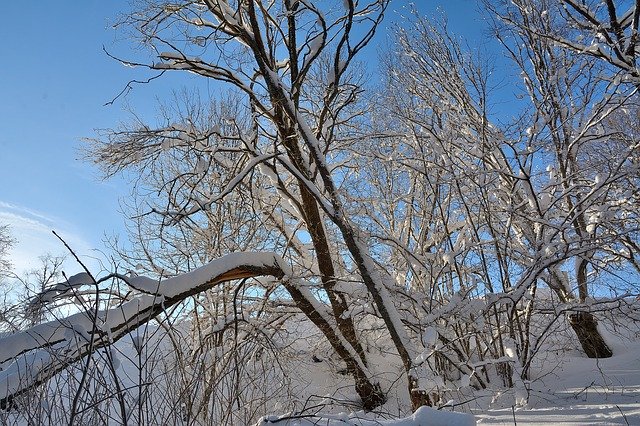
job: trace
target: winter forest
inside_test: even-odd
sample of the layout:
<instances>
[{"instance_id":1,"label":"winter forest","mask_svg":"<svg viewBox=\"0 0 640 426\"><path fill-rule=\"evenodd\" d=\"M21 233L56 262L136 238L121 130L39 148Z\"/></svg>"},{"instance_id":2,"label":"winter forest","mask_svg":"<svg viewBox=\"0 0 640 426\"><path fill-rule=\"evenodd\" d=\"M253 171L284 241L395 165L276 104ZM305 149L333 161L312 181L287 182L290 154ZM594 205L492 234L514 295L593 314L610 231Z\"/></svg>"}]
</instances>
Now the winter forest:
<instances>
[{"instance_id":1,"label":"winter forest","mask_svg":"<svg viewBox=\"0 0 640 426\"><path fill-rule=\"evenodd\" d=\"M556 424L633 424L640 421L640 72L640 0L501 0L470 3L468 13L481 13L491 29L485 35L500 48L499 60L484 53L481 40L468 40L450 31L445 14L427 15L401 0L136 0L132 11L120 15L114 26L134 43L130 55L112 60L148 71L148 86L172 73L190 73L221 88L214 97L188 87L176 87L175 97L157 100L155 122L137 116L85 137L81 155L105 178L126 177L132 196L123 202L128 226L127 239L110 241L114 261L97 272L78 259L75 274L62 273L60 258L45 258L40 273L17 278L7 260L0 261L4 299L0 306L0 423L10 425L415 425L540 424L544 413ZM0 223L0 259L6 259L16 235Z\"/></svg>"}]
</instances>

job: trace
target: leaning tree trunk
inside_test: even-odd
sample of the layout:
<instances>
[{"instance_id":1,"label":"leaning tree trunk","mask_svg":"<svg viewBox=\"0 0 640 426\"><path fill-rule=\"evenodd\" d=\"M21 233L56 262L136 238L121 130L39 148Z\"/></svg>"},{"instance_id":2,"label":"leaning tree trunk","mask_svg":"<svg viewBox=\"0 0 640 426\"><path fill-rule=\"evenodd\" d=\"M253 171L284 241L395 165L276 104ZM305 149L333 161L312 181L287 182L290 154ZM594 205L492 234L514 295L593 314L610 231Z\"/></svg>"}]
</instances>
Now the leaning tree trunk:
<instances>
[{"instance_id":1,"label":"leaning tree trunk","mask_svg":"<svg viewBox=\"0 0 640 426\"><path fill-rule=\"evenodd\" d=\"M359 360L364 367L368 367L367 358L363 347L358 338L352 318L348 313L349 309L347 297L334 289L337 283L333 260L317 202L314 196L299 178L298 185L301 196L301 211L315 251L322 284L329 302L340 333L344 336L348 344L354 348L355 354L340 348L344 344L325 332L326 328L309 316L309 310L302 311L323 331L338 354L346 364L348 370L354 378L356 391L361 398L365 410L370 411L382 405L388 400L379 383L366 375L359 365ZM279 126L279 130L289 157L295 166L302 174L310 175L297 142L298 138L294 127L286 120L286 112L278 106L276 110L276 122ZM281 99L273 103L278 105L285 101Z\"/></svg>"},{"instance_id":2,"label":"leaning tree trunk","mask_svg":"<svg viewBox=\"0 0 640 426\"><path fill-rule=\"evenodd\" d=\"M597 322L591 313L585 312L577 312L569 316L569 322L576 334L586 354L590 358L607 358L612 356L612 352L606 343L597 327ZM588 297L587 278L587 271L588 263L586 259L581 259L578 264L576 269L576 278L578 286L579 297L579 301L584 304ZM579 225L584 230L584 219L581 214L578 218Z\"/></svg>"},{"instance_id":3,"label":"leaning tree trunk","mask_svg":"<svg viewBox=\"0 0 640 426\"><path fill-rule=\"evenodd\" d=\"M589 358L609 358L614 354L606 343L597 327L597 321L591 313L585 312L579 312L569 315L569 323L576 334L581 345L584 351Z\"/></svg>"},{"instance_id":4,"label":"leaning tree trunk","mask_svg":"<svg viewBox=\"0 0 640 426\"><path fill-rule=\"evenodd\" d=\"M576 335L586 355L590 358L608 358L613 355L612 351L604 340L597 326L597 321L591 313L587 312L577 312L569 315L568 319L569 323ZM549 286L557 295L563 303L569 303L574 300L574 296L567 290L556 270L550 269L550 275ZM581 265L579 265L578 272L579 283L582 283L581 298L583 302L586 297L586 278L582 278L585 275Z\"/></svg>"}]
</instances>

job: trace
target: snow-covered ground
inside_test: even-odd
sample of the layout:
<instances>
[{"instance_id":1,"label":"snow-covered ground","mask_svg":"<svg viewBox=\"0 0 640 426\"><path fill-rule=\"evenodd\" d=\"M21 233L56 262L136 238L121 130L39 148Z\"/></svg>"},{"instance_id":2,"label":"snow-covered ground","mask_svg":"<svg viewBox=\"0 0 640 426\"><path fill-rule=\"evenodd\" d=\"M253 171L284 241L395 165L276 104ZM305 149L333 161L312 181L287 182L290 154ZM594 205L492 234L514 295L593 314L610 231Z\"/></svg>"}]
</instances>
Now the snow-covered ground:
<instances>
[{"instance_id":1,"label":"snow-covered ground","mask_svg":"<svg viewBox=\"0 0 640 426\"><path fill-rule=\"evenodd\" d=\"M555 348L565 346L562 350L550 350L538 356L545 361L539 364L529 385L529 399L527 405L518 407L512 404L514 396L508 392L498 396L487 391L486 396L476 393L472 401L452 401L456 411L464 411L475 416L459 416L446 407L437 411L428 409L401 420L391 420L388 415L398 414L407 409L403 383L397 382L392 388L389 401L380 411L386 411L386 415L376 416L359 413L348 415L340 412L340 408L326 407L324 411L327 415L305 420L300 418L290 420L287 425L414 425L454 425L473 424L474 418L478 425L640 425L640 334L637 325L621 321L614 332L610 327L600 327L615 355L608 359L590 359L584 356L569 333L557 338ZM307 364L305 368L307 378L311 377L318 393L323 391L322 381L326 387L333 381L325 363ZM385 362L388 357L375 358L378 369L391 382L397 375L393 361ZM338 394L347 401L352 391L346 386L343 391ZM557 342L568 337L568 341Z\"/></svg>"},{"instance_id":2,"label":"snow-covered ground","mask_svg":"<svg viewBox=\"0 0 640 426\"><path fill-rule=\"evenodd\" d=\"M640 341L634 340L624 341L619 337L609 334L607 339L616 354L612 358L596 360L585 357L578 352L558 354L557 365L551 372L532 383L529 403L523 407L495 408L500 405L501 398L481 398L468 406L468 410L472 412L478 425L640 425ZM401 420L391 420L380 417L374 422L373 417L361 413L349 416L345 414L334 414L307 420L300 418L283 423L290 425L375 425L454 425L473 424L470 416L460 416L444 408L440 410L426 409ZM383 407L391 411L398 401L392 399Z\"/></svg>"},{"instance_id":3,"label":"snow-covered ground","mask_svg":"<svg viewBox=\"0 0 640 426\"><path fill-rule=\"evenodd\" d=\"M612 358L596 360L586 358L578 354L564 354L560 365L551 374L535 383L529 406L513 410L509 408L488 410L475 413L479 425L596 425L617 424L640 425L640 344L637 340L625 342L610 334L607 339L615 354Z\"/></svg>"},{"instance_id":4,"label":"snow-covered ground","mask_svg":"<svg viewBox=\"0 0 640 426\"><path fill-rule=\"evenodd\" d=\"M161 419L172 419L171 424L192 425L205 424L247 424L290 426L324 425L329 426L410 426L471 425L475 422L480 425L640 425L640 327L627 318L618 318L613 325L605 321L600 327L614 354L613 358L596 360L584 357L571 333L558 333L539 355L528 387L528 403L524 406L515 406L515 391L495 388L481 391L464 388L439 410L426 407L411 415L400 362L380 337L370 336L370 357L383 388L389 391L389 401L373 413L358 411L356 397L351 379L340 371L343 367L308 321L293 319L286 326L289 338L280 342L255 365L256 361L248 356L240 360L242 366L238 383L252 388L247 408L253 413L233 416L221 423L212 419L207 423L196 421L176 422L175 395L181 389L200 389L196 387L180 388L179 380L204 381L197 363L212 369L220 362L232 360L224 355L226 348L220 347L198 359L189 350L189 320L174 326L171 337L178 346L171 345L165 329L151 325L137 330L117 343L112 351L121 386L129 391L127 410L135 418L138 401L137 392L141 379L149 394L148 424L158 424ZM0 424L12 425L35 424L34 420L49 419L49 424L58 424L50 414L63 409L70 403L61 394L67 393L65 385L54 381L47 396L43 393L32 402L35 412L41 412L28 419L21 412L0 413ZM184 356L195 361L192 371L189 366L176 369L172 357L184 342ZM212 407L220 404L229 392L218 389ZM249 379L254 370L268 375L260 379ZM108 368L102 376L98 369L94 377L110 380ZM122 424L116 410L109 424ZM254 347L247 347L245 354L253 353ZM139 356L142 341L146 348ZM253 418L250 423L243 419Z\"/></svg>"}]
</instances>

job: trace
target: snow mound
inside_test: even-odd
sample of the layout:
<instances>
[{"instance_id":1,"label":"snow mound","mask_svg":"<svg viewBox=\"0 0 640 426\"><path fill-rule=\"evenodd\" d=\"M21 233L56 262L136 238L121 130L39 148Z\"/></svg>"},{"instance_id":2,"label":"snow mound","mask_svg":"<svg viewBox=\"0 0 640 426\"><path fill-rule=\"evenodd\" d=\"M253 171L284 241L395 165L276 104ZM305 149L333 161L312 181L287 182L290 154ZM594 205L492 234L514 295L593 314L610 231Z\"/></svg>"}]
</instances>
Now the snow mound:
<instances>
[{"instance_id":1,"label":"snow mound","mask_svg":"<svg viewBox=\"0 0 640 426\"><path fill-rule=\"evenodd\" d=\"M315 415L311 416L299 415L269 416L263 417L255 426L263 426L274 424L285 426L309 426L313 425L334 426L451 426L473 426L477 424L473 415L439 410L428 407L420 407L413 415L400 419L386 420L361 418L358 414L350 415L344 413L333 415Z\"/></svg>"}]
</instances>

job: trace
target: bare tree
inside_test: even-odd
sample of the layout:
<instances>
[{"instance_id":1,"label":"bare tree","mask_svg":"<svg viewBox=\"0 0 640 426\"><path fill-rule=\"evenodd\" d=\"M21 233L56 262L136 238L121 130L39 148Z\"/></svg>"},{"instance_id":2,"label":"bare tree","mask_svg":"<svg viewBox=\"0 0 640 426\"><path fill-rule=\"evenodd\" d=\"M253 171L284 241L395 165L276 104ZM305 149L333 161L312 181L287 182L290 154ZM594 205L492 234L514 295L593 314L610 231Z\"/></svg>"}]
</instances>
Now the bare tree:
<instances>
[{"instance_id":1,"label":"bare tree","mask_svg":"<svg viewBox=\"0 0 640 426\"><path fill-rule=\"evenodd\" d=\"M164 280L156 280L144 277L131 277L115 273L97 280L87 273L80 273L48 289L41 296L41 303L48 303L84 288L93 288L96 295L109 293L101 290L101 286L113 279L121 281L139 293L127 301L104 309L99 299L79 313L37 325L4 337L0 355L0 363L10 362L0 374L0 403L3 408L10 406L15 398L49 379L73 363L103 347L108 346L152 319L165 310L191 296L230 280L271 274L278 277L291 276L282 260L273 254L245 253L234 253L186 274ZM308 292L294 280L291 285L299 288L298 292L304 294ZM89 370L85 368L82 373L84 378ZM287 277L284 285L289 286ZM77 407L74 402L72 412Z\"/></svg>"},{"instance_id":2,"label":"bare tree","mask_svg":"<svg viewBox=\"0 0 640 426\"><path fill-rule=\"evenodd\" d=\"M163 226L174 225L208 209L239 190L257 169L272 181L268 192L251 184L252 198L261 200L262 206L273 205L274 191L281 200L274 205L277 209L269 218L288 241L295 241L295 232L289 228L293 219L309 235L321 285L341 334L351 346L347 349L326 325L311 304L294 292L290 295L299 307L325 333L356 379L356 387L366 407L372 408L384 401L383 393L362 368L369 364L348 310L348 293L336 289L339 265L343 260L331 253L331 239L339 237L385 324L405 367L415 408L430 401L418 386L414 362L417 353L406 333L388 291L393 286L391 277L375 264L369 245L359 225L348 217L344 190L338 185L345 165L341 165L342 141L336 136L359 115L354 107L362 86L358 74L351 72L356 55L372 40L388 2L346 2L344 6L328 6L323 10L307 2L287 1L266 6L258 2L213 2L166 4L149 2L141 12L127 16L123 22L155 50L162 62L147 65L161 71L185 70L230 84L245 97L250 130L242 132L237 119L230 134L214 124L199 130L193 122L159 128L142 127L113 133L97 142L93 150L97 161L106 167L109 173L139 162L156 147L173 144L165 141L187 140L192 145L206 145L204 163L217 162L224 155L238 157L225 159L222 185L213 191L170 199L167 207L151 211L164 217ZM166 183L176 188L183 186L182 179L192 175L182 175ZM173 30L186 34L186 44L177 44Z\"/></svg>"},{"instance_id":3,"label":"bare tree","mask_svg":"<svg viewBox=\"0 0 640 426\"><path fill-rule=\"evenodd\" d=\"M579 55L589 56L608 64L613 72L618 71L622 74L618 78L633 84L637 87L640 76L637 62L639 37L638 30L640 22L640 5L637 1L631 2L621 2L612 0L580 2L572 0L562 0L560 10L554 9L563 26L570 28L567 32L559 33L539 32L538 36L550 39ZM535 31L537 27L531 27L531 31Z\"/></svg>"},{"instance_id":4,"label":"bare tree","mask_svg":"<svg viewBox=\"0 0 640 426\"><path fill-rule=\"evenodd\" d=\"M636 107L636 88L618 79L601 78L606 74L604 63L557 46L557 40L569 37L571 33L558 18L562 14L553 2L532 2L522 1L498 13L510 27L515 43L499 36L521 71L527 93L533 108L526 134L532 149L547 162L546 179L532 167L525 175L529 187L542 189L533 191L540 221L552 217L555 229L546 231L540 225L533 231L550 232L544 239L543 248L549 252L561 248L566 254L573 246L579 252L570 257L563 254L543 278L562 300L576 299L582 304L589 299L588 279L589 269L604 271L603 255L636 235L634 222L626 220L627 210L629 184L637 179L637 169L633 161L638 141L631 141L625 146L618 143L620 127L610 125L621 117L621 112ZM577 312L568 317L587 354L592 357L609 357L612 353L598 333L593 316L587 312ZM574 296L569 284L558 269L565 263L562 258L573 259L575 264L573 270L578 295ZM556 242L561 237L562 245Z\"/></svg>"},{"instance_id":5,"label":"bare tree","mask_svg":"<svg viewBox=\"0 0 640 426\"><path fill-rule=\"evenodd\" d=\"M528 379L532 358L564 315L589 357L609 357L612 353L597 328L595 317L626 302L626 290L619 288L612 300L603 295L612 289L597 287L595 281L618 276L618 268L634 264L632 241L637 238L637 214L630 209L637 191L636 143L627 116L636 109L635 89L600 79L602 69L590 58L582 58L548 43L546 38L522 29L521 20L539 19L547 23L546 32L560 31L547 20L554 15L527 3L529 8L501 15L509 25L500 27L499 36L524 80L522 113L506 126L490 121L491 90L487 62L464 51L445 27L421 18L398 30L396 51L387 61L388 84L380 95L377 135L378 150L353 149L367 165L367 194L377 203L366 214L374 223L373 237L381 244L387 267L410 288L421 288L423 295L407 292L394 293L394 297L405 300L411 326L436 337L441 347L430 368L455 381L473 371L469 361L492 364L490 354L507 385L512 386L514 376ZM540 282L552 289L562 304L562 309L549 308L547 297L535 297ZM518 354L516 363L499 362L509 353ZM492 379L483 367L478 387ZM481 317L482 327L472 326Z\"/></svg>"},{"instance_id":6,"label":"bare tree","mask_svg":"<svg viewBox=\"0 0 640 426\"><path fill-rule=\"evenodd\" d=\"M5 275L10 271L11 265L7 258L9 250L15 241L10 234L10 230L8 225L1 225L0 228L0 276Z\"/></svg>"},{"instance_id":7,"label":"bare tree","mask_svg":"<svg viewBox=\"0 0 640 426\"><path fill-rule=\"evenodd\" d=\"M151 51L152 58L124 62L160 73L189 72L227 85L231 92L214 100L189 91L161 106L157 125L137 118L88 141L88 155L108 177L123 172L132 178L133 196L128 202L130 242L114 242L126 271L98 278L86 272L42 289L35 301L51 307L69 297L78 297L81 312L68 318L43 323L0 343L0 362L11 363L1 376L9 379L0 395L5 406L76 361L82 361L71 405L70 422L81 418L84 409L78 396L94 375L89 357L153 318L166 330L175 358L149 357L151 364L175 363L177 370L166 369L180 390L171 401L187 419L214 421L207 412L229 421L250 421L266 400L240 384L253 370L243 364L251 351L268 351L289 325L303 318L313 324L346 368L365 409L372 410L387 400L368 353L370 338L390 341L401 362L413 408L438 404L461 387L485 388L498 377L504 386L525 390L534 355L566 316L587 356L606 357L612 354L597 327L596 316L625 301L624 295L606 299L594 290L594 276L612 276L616 267L638 268L638 137L633 123L638 111L633 69L626 67L629 79L601 78L618 65L565 49L577 30L561 24L583 5L561 10L557 2L520 1L487 4L499 30L496 34L522 80L519 115L506 124L493 119L489 107L492 97L487 61L469 54L445 27L418 17L396 32L395 50L386 60L385 88L368 99L366 76L356 60L375 35L389 4L385 1L310 2L299 0L270 1L143 1L118 24ZM140 345L137 350L138 421L150 420L143 406L150 393ZM188 317L187 345L172 323ZM241 413L232 407L254 396L256 403ZM215 356L220 365L207 372L208 356ZM124 397L120 397L121 418L128 418ZM551 289L551 297L539 297L542 285ZM281 370L261 367L264 374L281 374ZM215 406L219 398L228 402L226 407Z\"/></svg>"},{"instance_id":8,"label":"bare tree","mask_svg":"<svg viewBox=\"0 0 640 426\"><path fill-rule=\"evenodd\" d=\"M12 331L15 329L14 320L11 311L11 302L9 299L10 289L9 285L6 281L6 278L11 275L11 264L7 258L11 247L16 241L10 236L10 229L8 225L0 225L0 285L3 291L3 296L0 302L0 332Z\"/></svg>"}]
</instances>

